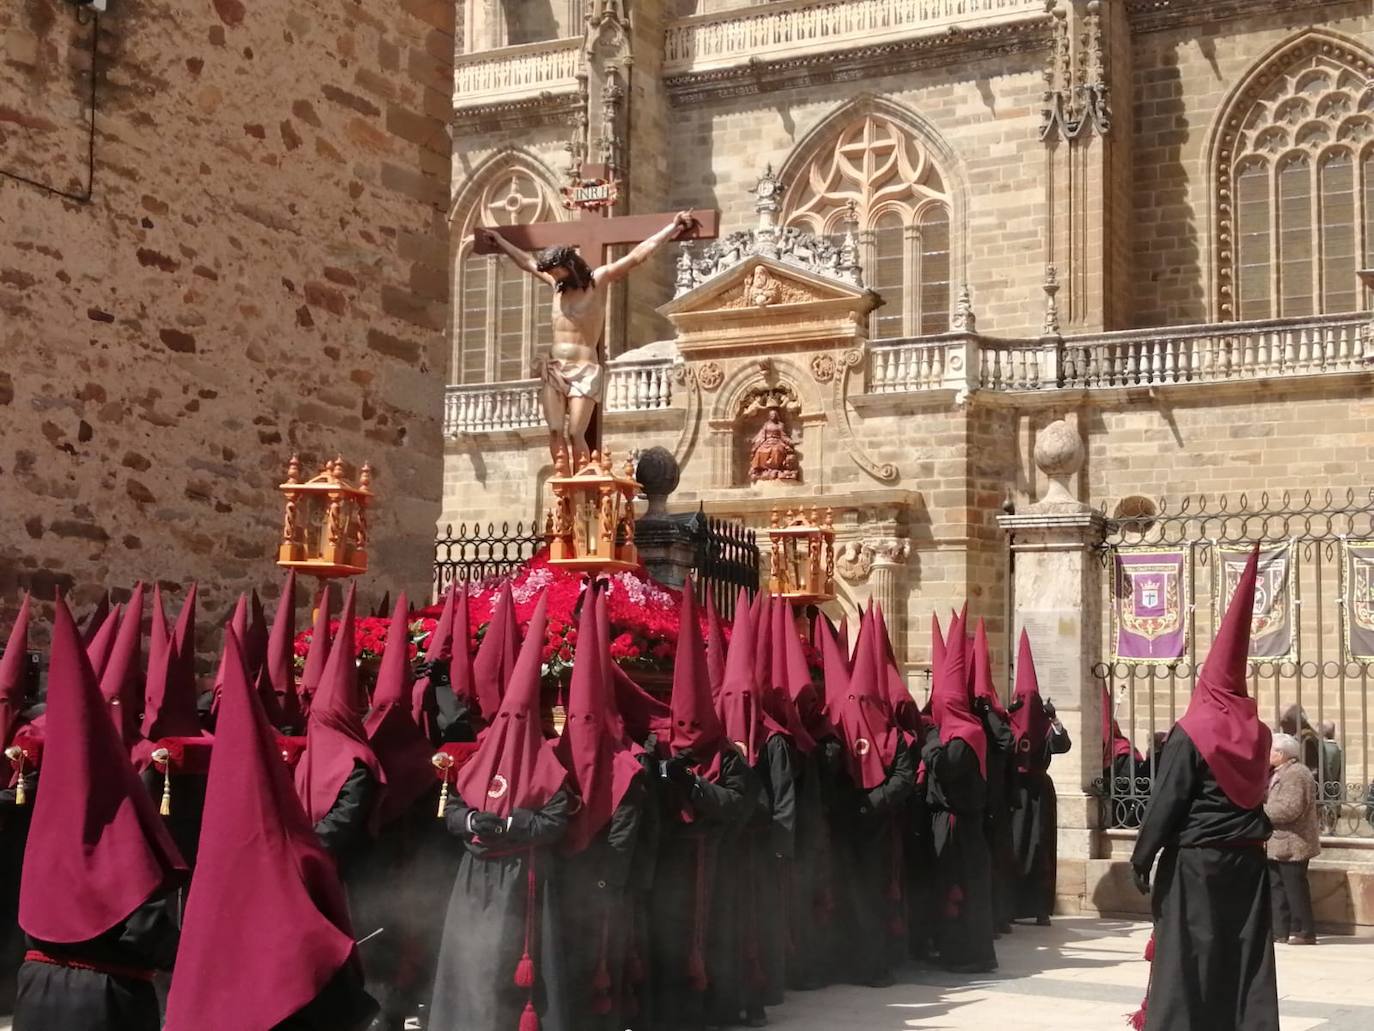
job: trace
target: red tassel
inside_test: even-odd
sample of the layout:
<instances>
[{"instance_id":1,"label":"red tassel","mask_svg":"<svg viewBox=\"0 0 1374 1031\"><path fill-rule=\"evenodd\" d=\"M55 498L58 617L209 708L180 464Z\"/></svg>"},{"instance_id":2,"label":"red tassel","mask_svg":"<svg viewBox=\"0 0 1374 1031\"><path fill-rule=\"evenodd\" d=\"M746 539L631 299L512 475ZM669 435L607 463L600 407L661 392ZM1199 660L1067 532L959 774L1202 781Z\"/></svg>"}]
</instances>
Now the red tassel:
<instances>
[{"instance_id":1,"label":"red tassel","mask_svg":"<svg viewBox=\"0 0 1374 1031\"><path fill-rule=\"evenodd\" d=\"M1143 1000L1139 1009L1127 1019L1127 1023L1136 1031L1144 1031L1147 1015L1147 1004L1148 1000Z\"/></svg>"},{"instance_id":2,"label":"red tassel","mask_svg":"<svg viewBox=\"0 0 1374 1031\"><path fill-rule=\"evenodd\" d=\"M1152 934L1147 944L1144 954L1144 959L1149 962L1153 962L1155 954L1155 940Z\"/></svg>"},{"instance_id":3,"label":"red tassel","mask_svg":"<svg viewBox=\"0 0 1374 1031\"><path fill-rule=\"evenodd\" d=\"M905 935L906 931L906 924L904 919L900 915L893 914L890 918L888 927L890 935L897 937L901 937Z\"/></svg>"},{"instance_id":4,"label":"red tassel","mask_svg":"<svg viewBox=\"0 0 1374 1031\"><path fill-rule=\"evenodd\" d=\"M533 987L535 982L535 966L531 957L527 951L522 956L517 965L514 977L514 982L517 987L528 989Z\"/></svg>"},{"instance_id":5,"label":"red tassel","mask_svg":"<svg viewBox=\"0 0 1374 1031\"><path fill-rule=\"evenodd\" d=\"M594 997L592 1004L592 1011L598 1015L605 1015L611 1012L612 1008L612 1000L609 994L602 994Z\"/></svg>"},{"instance_id":6,"label":"red tassel","mask_svg":"<svg viewBox=\"0 0 1374 1031\"><path fill-rule=\"evenodd\" d=\"M602 961L596 970L593 977L592 986L595 992L600 993L608 993L611 987L611 980L603 958Z\"/></svg>"},{"instance_id":7,"label":"red tassel","mask_svg":"<svg viewBox=\"0 0 1374 1031\"><path fill-rule=\"evenodd\" d=\"M532 1002L527 1002L519 1021L518 1031L540 1031L540 1022L537 1014L533 1006Z\"/></svg>"}]
</instances>

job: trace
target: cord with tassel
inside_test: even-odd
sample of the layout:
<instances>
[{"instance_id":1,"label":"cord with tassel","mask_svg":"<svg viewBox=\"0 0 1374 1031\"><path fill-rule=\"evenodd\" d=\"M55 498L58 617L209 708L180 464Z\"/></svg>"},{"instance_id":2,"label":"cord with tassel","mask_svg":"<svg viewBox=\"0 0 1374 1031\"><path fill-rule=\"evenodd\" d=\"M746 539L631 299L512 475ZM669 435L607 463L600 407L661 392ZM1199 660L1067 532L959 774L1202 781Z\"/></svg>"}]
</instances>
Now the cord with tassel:
<instances>
[{"instance_id":1,"label":"cord with tassel","mask_svg":"<svg viewBox=\"0 0 1374 1031\"><path fill-rule=\"evenodd\" d=\"M538 893L534 851L530 849L527 854L527 889L523 953L517 964L513 979L516 986L530 992L519 1022L518 1031L540 1031L540 1022L533 1004L533 991L536 979L536 970L531 950L535 943Z\"/></svg>"},{"instance_id":2,"label":"cord with tassel","mask_svg":"<svg viewBox=\"0 0 1374 1031\"><path fill-rule=\"evenodd\" d=\"M1137 1011L1127 1017L1127 1024L1136 1031L1143 1031L1146 1025L1150 991L1152 987L1153 975L1153 964L1155 952L1155 936L1153 931L1144 951L1144 959L1152 966L1147 983L1146 993Z\"/></svg>"},{"instance_id":3,"label":"cord with tassel","mask_svg":"<svg viewBox=\"0 0 1374 1031\"><path fill-rule=\"evenodd\" d=\"M441 790L437 810L437 818L444 819L450 794L448 772L454 764L453 757L442 751L432 755L431 762L436 769L441 781Z\"/></svg>"},{"instance_id":4,"label":"cord with tassel","mask_svg":"<svg viewBox=\"0 0 1374 1031\"><path fill-rule=\"evenodd\" d=\"M159 748L152 752L151 759L161 772L163 779L163 788L160 807L160 815L168 818L171 814L171 792L170 753L167 748Z\"/></svg>"},{"instance_id":5,"label":"cord with tassel","mask_svg":"<svg viewBox=\"0 0 1374 1031\"><path fill-rule=\"evenodd\" d=\"M22 807L27 805L26 789L24 783L24 763L26 756L22 748L18 746L11 746L5 750L6 757L14 764L17 775L15 793L15 806Z\"/></svg>"}]
</instances>

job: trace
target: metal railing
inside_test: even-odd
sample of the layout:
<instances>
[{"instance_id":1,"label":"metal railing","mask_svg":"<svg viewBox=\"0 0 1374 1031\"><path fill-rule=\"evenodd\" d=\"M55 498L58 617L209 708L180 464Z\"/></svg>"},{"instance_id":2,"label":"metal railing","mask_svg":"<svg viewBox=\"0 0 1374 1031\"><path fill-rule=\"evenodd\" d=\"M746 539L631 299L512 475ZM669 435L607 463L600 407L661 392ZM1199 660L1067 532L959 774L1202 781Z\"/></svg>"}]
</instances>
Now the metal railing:
<instances>
[{"instance_id":1,"label":"metal railing","mask_svg":"<svg viewBox=\"0 0 1374 1031\"><path fill-rule=\"evenodd\" d=\"M706 515L703 509L699 509L694 521L696 552L693 574L698 586L698 593L703 605L708 595L723 618L733 615L739 590L743 588L754 594L760 587L760 553L755 532L739 524Z\"/></svg>"},{"instance_id":2,"label":"metal railing","mask_svg":"<svg viewBox=\"0 0 1374 1031\"><path fill-rule=\"evenodd\" d=\"M716 14L694 16L671 23L665 34L665 74L676 74L716 69L755 60L765 61L805 53L882 43L1015 16L1044 17L1045 0L784 0L763 7L753 6Z\"/></svg>"},{"instance_id":3,"label":"metal railing","mask_svg":"<svg viewBox=\"0 0 1374 1031\"><path fill-rule=\"evenodd\" d=\"M1101 661L1093 667L1125 736L1137 752L1111 761L1104 741L1104 775L1093 787L1101 802L1104 828L1135 828L1143 817L1156 771L1158 745L1188 704L1213 636L1217 617L1215 546L1264 542L1289 545L1292 604L1290 658L1251 660L1249 686L1266 723L1301 737L1303 758L1317 781L1321 832L1327 836L1374 838L1374 665L1352 656L1344 630L1352 587L1345 576L1345 541L1374 539L1374 488L1250 499L1192 497L1173 508L1162 502L1108 522L1108 536L1099 554L1106 567ZM1114 657L1113 563L1125 550L1144 547L1178 553L1184 580L1180 594L1186 643L1178 661L1154 663Z\"/></svg>"},{"instance_id":4,"label":"metal railing","mask_svg":"<svg viewBox=\"0 0 1374 1031\"><path fill-rule=\"evenodd\" d=\"M537 520L513 523L460 524L456 531L451 523L436 535L433 589L436 602L456 582L472 583L513 573L545 545L545 535L537 528ZM732 616L739 588L754 592L759 588L760 552L754 532L739 524L708 516L700 508L690 522L695 552L692 572L703 604L708 595L723 616Z\"/></svg>"}]
</instances>

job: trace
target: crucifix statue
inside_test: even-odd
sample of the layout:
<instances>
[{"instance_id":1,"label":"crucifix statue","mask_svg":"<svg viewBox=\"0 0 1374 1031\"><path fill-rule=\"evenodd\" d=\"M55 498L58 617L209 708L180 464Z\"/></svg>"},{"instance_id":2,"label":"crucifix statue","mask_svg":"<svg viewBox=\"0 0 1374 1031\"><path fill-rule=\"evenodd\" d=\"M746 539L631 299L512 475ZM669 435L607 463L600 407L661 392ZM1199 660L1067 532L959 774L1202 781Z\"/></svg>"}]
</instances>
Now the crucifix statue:
<instances>
[{"instance_id":1,"label":"crucifix statue","mask_svg":"<svg viewBox=\"0 0 1374 1031\"><path fill-rule=\"evenodd\" d=\"M593 451L601 451L599 420L594 419L606 385L603 335L606 313L605 296L608 286L623 279L666 241L676 238L710 239L716 237L718 213L712 210L611 217L601 213L613 203L617 185L612 181L584 177L595 168L585 167L583 183L567 191L570 205L582 209L578 220L480 228L475 232L474 253L506 253L522 270L555 288L552 304L553 344L535 372L541 383L541 402L550 434L550 450L557 468L561 453L569 456L571 472L584 467ZM635 243L631 252L615 260L608 259L607 248ZM596 268L589 266L586 255L596 262Z\"/></svg>"}]
</instances>

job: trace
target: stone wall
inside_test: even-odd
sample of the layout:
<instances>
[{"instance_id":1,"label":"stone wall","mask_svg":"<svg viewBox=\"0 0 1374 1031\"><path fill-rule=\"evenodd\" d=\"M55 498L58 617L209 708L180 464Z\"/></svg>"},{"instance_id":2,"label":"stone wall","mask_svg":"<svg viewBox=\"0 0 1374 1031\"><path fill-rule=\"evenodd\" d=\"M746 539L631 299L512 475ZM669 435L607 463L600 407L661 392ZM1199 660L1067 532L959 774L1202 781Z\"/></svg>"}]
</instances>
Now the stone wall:
<instances>
[{"instance_id":1,"label":"stone wall","mask_svg":"<svg viewBox=\"0 0 1374 1031\"><path fill-rule=\"evenodd\" d=\"M1211 239L1215 187L1207 153L1221 105L1249 71L1273 48L1313 25L1366 46L1374 31L1374 14L1367 3L1333 3L1315 17L1310 3L1241 18L1200 20L1168 31L1138 33L1134 39L1133 103L1135 116L1133 151L1136 234L1132 253L1135 290L1133 324L1142 327L1203 323L1215 318L1210 280L1215 261Z\"/></svg>"},{"instance_id":2,"label":"stone wall","mask_svg":"<svg viewBox=\"0 0 1374 1031\"><path fill-rule=\"evenodd\" d=\"M440 421L449 282L446 213L451 173L447 116L452 86L453 4L432 0L366 5L325 0L268 5L228 0L181 6L153 0L115 0L99 24L93 180L89 200L67 199L85 193L92 18L60 0L25 0L0 6L0 353L0 572L0 609L13 605L17 588L68 588L82 605L104 587L125 588L137 579L201 583L207 623L218 621L241 589L272 583L282 504L276 488L292 450L312 464L336 454L373 464L380 494L368 591L426 589L442 480Z\"/></svg>"}]
</instances>

